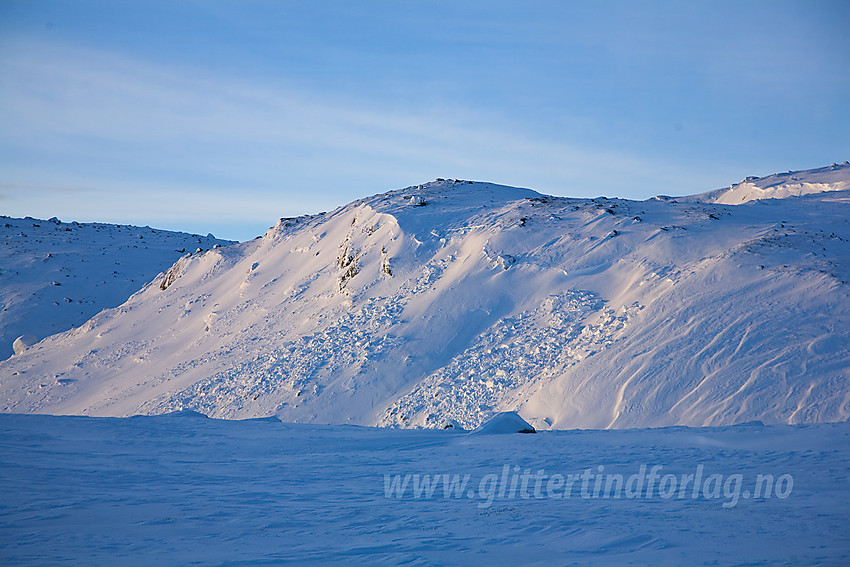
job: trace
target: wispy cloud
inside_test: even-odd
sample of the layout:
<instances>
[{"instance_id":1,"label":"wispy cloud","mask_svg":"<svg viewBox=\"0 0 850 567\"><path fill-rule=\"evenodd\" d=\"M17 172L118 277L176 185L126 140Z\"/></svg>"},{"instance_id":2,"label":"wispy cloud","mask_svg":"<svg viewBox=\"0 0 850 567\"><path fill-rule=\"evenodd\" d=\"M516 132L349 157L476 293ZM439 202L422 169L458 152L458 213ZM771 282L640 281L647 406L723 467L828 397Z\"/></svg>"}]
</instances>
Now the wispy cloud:
<instances>
[{"instance_id":1,"label":"wispy cloud","mask_svg":"<svg viewBox=\"0 0 850 567\"><path fill-rule=\"evenodd\" d=\"M181 214L267 215L270 206L289 211L326 209L362 195L441 176L467 177L528 186L553 193L582 195L613 194L640 196L669 191L686 170L636 157L534 137L519 124L466 107L442 105L404 110L379 99L370 104L292 88L275 80L259 83L177 66L164 66L79 48L21 41L0 60L0 73L6 78L0 86L0 145L21 158L6 164L14 174L0 189L73 184L112 192L113 205L138 198L138 190L168 194L169 202L192 207ZM159 215L166 215L175 208L162 206ZM696 184L694 190L712 188Z\"/></svg>"}]
</instances>

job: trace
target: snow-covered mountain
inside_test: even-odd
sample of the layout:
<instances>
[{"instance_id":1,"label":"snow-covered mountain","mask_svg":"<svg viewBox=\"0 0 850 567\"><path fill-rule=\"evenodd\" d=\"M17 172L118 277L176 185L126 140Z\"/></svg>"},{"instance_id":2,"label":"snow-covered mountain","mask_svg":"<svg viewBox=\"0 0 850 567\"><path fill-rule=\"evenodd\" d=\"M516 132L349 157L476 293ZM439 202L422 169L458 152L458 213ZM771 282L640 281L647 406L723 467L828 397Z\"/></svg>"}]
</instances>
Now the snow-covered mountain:
<instances>
[{"instance_id":1,"label":"snow-covered mountain","mask_svg":"<svg viewBox=\"0 0 850 567\"><path fill-rule=\"evenodd\" d=\"M0 358L7 358L13 354L13 341L22 336L31 336L24 344L80 325L105 308L118 306L187 251L233 243L210 236L203 236L132 226L96 223L62 222L58 219L12 218L4 216L0 218L0 339Z\"/></svg>"},{"instance_id":2,"label":"snow-covered mountain","mask_svg":"<svg viewBox=\"0 0 850 567\"><path fill-rule=\"evenodd\" d=\"M686 198L659 197L645 201L555 198L524 189L457 180L440 180L359 200L327 214L282 220L258 240L186 255L122 305L99 314L78 328L49 338L0 364L1 411L122 415L192 409L217 417L278 416L285 421L472 428L497 411L516 410L537 428L612 428L675 425L723 425L758 420L768 423L847 421L850 416L850 215L850 165L836 166L750 181L722 190ZM793 181L806 188L795 193L788 189Z\"/></svg>"}]
</instances>

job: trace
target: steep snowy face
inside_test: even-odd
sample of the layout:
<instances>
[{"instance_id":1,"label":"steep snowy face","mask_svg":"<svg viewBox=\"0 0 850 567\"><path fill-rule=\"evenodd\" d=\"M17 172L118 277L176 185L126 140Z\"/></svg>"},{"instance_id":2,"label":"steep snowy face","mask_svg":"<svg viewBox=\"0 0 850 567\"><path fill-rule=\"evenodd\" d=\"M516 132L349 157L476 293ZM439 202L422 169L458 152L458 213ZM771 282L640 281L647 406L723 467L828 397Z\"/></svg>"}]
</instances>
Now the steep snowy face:
<instances>
[{"instance_id":1,"label":"steep snowy face","mask_svg":"<svg viewBox=\"0 0 850 567\"><path fill-rule=\"evenodd\" d=\"M0 407L5 411L123 415L192 409L217 417L279 416L286 421L474 428L499 411L518 411L536 428L718 425L759 419L771 423L842 421L850 418L850 355L839 345L850 344L849 192L844 190L733 207L691 199L662 198L645 201L552 198L524 189L454 180L433 182L363 199L330 213L281 221L258 240L185 256L119 308L104 311L76 330L54 336L1 364Z\"/></svg>"},{"instance_id":2,"label":"steep snowy face","mask_svg":"<svg viewBox=\"0 0 850 567\"><path fill-rule=\"evenodd\" d=\"M49 220L0 217L0 358L7 358L13 354L13 344L20 336L27 336L30 340L18 341L19 349L25 348L25 344L79 326L105 308L118 306L152 278L188 251L233 243L210 236L203 236L132 226L95 223L62 222L56 217Z\"/></svg>"}]
</instances>

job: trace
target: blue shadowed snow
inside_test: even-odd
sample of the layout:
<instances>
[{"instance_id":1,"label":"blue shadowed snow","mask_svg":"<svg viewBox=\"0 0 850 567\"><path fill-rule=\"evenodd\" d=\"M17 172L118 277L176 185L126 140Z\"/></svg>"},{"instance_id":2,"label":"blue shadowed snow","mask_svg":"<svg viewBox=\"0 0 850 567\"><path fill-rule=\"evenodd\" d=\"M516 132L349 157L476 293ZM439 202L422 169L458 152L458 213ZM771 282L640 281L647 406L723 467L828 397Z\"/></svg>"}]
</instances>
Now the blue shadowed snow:
<instances>
[{"instance_id":1,"label":"blue shadowed snow","mask_svg":"<svg viewBox=\"0 0 850 567\"><path fill-rule=\"evenodd\" d=\"M528 565L579 564L610 565L783 564L791 558L801 564L839 565L850 557L847 537L850 424L597 431L550 431L532 435L470 436L439 430L397 430L281 423L273 420L230 421L163 416L127 419L1 414L0 423L0 563L7 565L150 565L155 564L252 565L293 563L300 565ZM595 476L583 487L581 478L574 479L566 499L568 475L621 475L626 480L644 471L644 490L634 499L603 486L594 494ZM775 488L770 498L752 496L758 474L771 475ZM701 476L699 495L677 486L688 474ZM645 489L654 466L656 476L652 495Z\"/></svg>"}]
</instances>

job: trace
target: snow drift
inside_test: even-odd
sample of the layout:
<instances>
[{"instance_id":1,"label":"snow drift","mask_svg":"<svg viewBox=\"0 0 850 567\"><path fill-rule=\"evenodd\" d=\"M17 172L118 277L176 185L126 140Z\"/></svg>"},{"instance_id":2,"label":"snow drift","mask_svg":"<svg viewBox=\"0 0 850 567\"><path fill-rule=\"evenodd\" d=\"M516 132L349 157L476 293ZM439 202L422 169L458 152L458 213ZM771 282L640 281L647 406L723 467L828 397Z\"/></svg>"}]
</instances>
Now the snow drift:
<instances>
[{"instance_id":1,"label":"snow drift","mask_svg":"<svg viewBox=\"0 0 850 567\"><path fill-rule=\"evenodd\" d=\"M724 205L716 192L687 198L661 197L645 201L555 198L524 189L455 180L440 180L359 200L327 214L281 220L258 240L186 255L119 307L101 312L79 328L49 338L0 365L0 407L3 411L119 415L195 410L214 417L238 418L276 415L285 421L439 428L449 423L471 430L501 411L520 411L535 428L614 428L678 425L724 425L759 420L769 424L848 421L850 409L850 317L848 240L850 236L850 166L794 173L802 183L825 185L825 191Z\"/></svg>"},{"instance_id":2,"label":"snow drift","mask_svg":"<svg viewBox=\"0 0 850 567\"><path fill-rule=\"evenodd\" d=\"M484 435L499 434L528 433L535 433L534 428L529 424L516 412L500 412L495 415L486 422L474 430L471 434L486 434Z\"/></svg>"}]
</instances>

